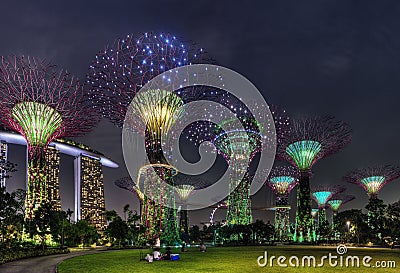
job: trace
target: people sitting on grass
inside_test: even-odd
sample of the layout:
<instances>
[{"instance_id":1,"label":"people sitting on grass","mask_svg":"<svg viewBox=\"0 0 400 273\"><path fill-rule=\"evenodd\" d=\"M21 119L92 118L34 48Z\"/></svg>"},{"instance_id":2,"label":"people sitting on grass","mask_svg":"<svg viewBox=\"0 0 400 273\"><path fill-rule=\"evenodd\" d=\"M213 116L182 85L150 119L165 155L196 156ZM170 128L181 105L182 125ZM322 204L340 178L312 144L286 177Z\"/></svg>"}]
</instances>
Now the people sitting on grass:
<instances>
[{"instance_id":1,"label":"people sitting on grass","mask_svg":"<svg viewBox=\"0 0 400 273\"><path fill-rule=\"evenodd\" d=\"M149 254L147 254L145 258L146 261L150 263L153 262L153 256Z\"/></svg>"},{"instance_id":2,"label":"people sitting on grass","mask_svg":"<svg viewBox=\"0 0 400 273\"><path fill-rule=\"evenodd\" d=\"M200 245L199 250L200 248L200 252L206 252L206 247L204 243L202 242Z\"/></svg>"},{"instance_id":3,"label":"people sitting on grass","mask_svg":"<svg viewBox=\"0 0 400 273\"><path fill-rule=\"evenodd\" d=\"M154 249L153 255L153 259L156 260L161 260L162 256L161 252L160 251L160 247L159 249L158 247Z\"/></svg>"},{"instance_id":4,"label":"people sitting on grass","mask_svg":"<svg viewBox=\"0 0 400 273\"><path fill-rule=\"evenodd\" d=\"M168 247L166 248L166 252L163 257L164 260L171 260L171 253L172 255L171 249L172 248Z\"/></svg>"}]
</instances>

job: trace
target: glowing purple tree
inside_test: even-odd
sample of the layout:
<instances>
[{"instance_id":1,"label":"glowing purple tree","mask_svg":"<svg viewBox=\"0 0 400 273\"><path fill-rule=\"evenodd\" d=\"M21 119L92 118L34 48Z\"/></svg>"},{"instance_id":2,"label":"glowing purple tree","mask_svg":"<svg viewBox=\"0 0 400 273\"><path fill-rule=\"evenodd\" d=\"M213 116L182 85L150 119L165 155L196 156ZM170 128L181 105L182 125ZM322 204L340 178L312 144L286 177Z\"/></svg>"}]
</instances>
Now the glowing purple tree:
<instances>
[{"instance_id":1,"label":"glowing purple tree","mask_svg":"<svg viewBox=\"0 0 400 273\"><path fill-rule=\"evenodd\" d=\"M162 33L158 34L152 33L146 33L138 35L129 34L124 38L118 38L113 45L100 52L96 55L96 59L91 65L87 77L87 83L91 91L91 98L95 106L99 108L103 115L110 120L118 127L122 128L126 113L129 105L136 94L146 83L156 76L164 72L179 66L189 65L193 62L204 60L203 49L199 49L192 44L188 45L180 41L173 35Z\"/></svg>"},{"instance_id":2,"label":"glowing purple tree","mask_svg":"<svg viewBox=\"0 0 400 273\"><path fill-rule=\"evenodd\" d=\"M294 167L290 166L279 166L273 168L266 182L267 185L272 189L275 194L275 198L276 202L275 207L275 232L278 240L283 241L288 240L290 224L289 214L290 210L290 207L288 199L289 194L293 188L297 185L298 181L298 172Z\"/></svg>"},{"instance_id":3,"label":"glowing purple tree","mask_svg":"<svg viewBox=\"0 0 400 273\"><path fill-rule=\"evenodd\" d=\"M51 141L58 138L80 136L88 132L95 127L101 117L95 109L95 103L90 103L87 93L79 82L67 72L59 70L55 66L37 58L20 56L22 57L1 58L0 69L0 92L2 99L0 106L0 121L10 129L23 135L28 144L28 158L27 191L25 217L31 219L34 211L43 202L48 201L47 182L47 175L45 169L45 160L46 148Z\"/></svg>"},{"instance_id":4,"label":"glowing purple tree","mask_svg":"<svg viewBox=\"0 0 400 273\"><path fill-rule=\"evenodd\" d=\"M289 133L283 135L280 142L278 142L277 157L281 159L289 162L299 170L300 174L297 201L296 224L296 232L293 240L298 242L309 241L314 241L316 237L312 230L313 222L311 215L311 203L309 179L312 167L319 160L339 151L351 141L351 132L350 128L346 123L337 120L332 117L315 117L313 118L301 118L292 120Z\"/></svg>"}]
</instances>

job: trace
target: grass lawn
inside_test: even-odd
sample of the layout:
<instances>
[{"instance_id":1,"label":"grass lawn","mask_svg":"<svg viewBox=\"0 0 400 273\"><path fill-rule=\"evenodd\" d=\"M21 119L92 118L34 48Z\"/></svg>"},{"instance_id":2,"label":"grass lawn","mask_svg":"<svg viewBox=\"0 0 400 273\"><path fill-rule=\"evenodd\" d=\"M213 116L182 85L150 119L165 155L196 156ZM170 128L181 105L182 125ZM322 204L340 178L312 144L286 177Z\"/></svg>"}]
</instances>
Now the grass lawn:
<instances>
[{"instance_id":1,"label":"grass lawn","mask_svg":"<svg viewBox=\"0 0 400 273\"><path fill-rule=\"evenodd\" d=\"M320 247L293 246L281 247L258 247L208 247L206 253L199 252L197 248L190 249L185 253L180 254L178 249L172 253L179 253L181 259L178 261L156 261L152 263L148 263L144 261L139 261L139 250L130 250L112 251L72 258L61 263L58 268L59 273L101 273L155 272L159 273L166 272L170 273L189 272L210 272L214 273L221 272L237 273L258 272L334 272L338 271L347 272L398 272L400 265L400 250L378 249L349 248L343 257L358 255L360 258L361 268L345 268L345 258L342 266L330 267L328 261L326 260L323 267L317 268L301 267L302 256L309 255L315 256L318 264L321 257L330 253L337 255L336 248ZM264 251L268 251L268 257L282 255L287 256L286 265L290 256L295 255L300 259L300 267L295 269L292 267L282 268L277 265L276 258L272 268L268 265L265 267L259 267L257 263L257 257L264 255ZM396 261L396 268L375 268L375 261ZM373 258L370 262L371 268L362 267L362 260L364 256L370 256ZM143 250L143 253L150 253L150 250Z\"/></svg>"}]
</instances>

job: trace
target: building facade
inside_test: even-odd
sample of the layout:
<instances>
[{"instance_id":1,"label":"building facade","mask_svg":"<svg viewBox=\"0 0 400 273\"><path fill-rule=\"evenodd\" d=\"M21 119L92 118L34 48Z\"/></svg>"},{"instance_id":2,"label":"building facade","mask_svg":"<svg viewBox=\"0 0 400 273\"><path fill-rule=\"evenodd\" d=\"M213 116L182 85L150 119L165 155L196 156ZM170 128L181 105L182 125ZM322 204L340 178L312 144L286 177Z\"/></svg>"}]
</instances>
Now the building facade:
<instances>
[{"instance_id":1,"label":"building facade","mask_svg":"<svg viewBox=\"0 0 400 273\"><path fill-rule=\"evenodd\" d=\"M48 146L45 155L47 180L46 182L48 194L48 201L52 202L57 210L61 210L61 205L59 187L59 174L60 158L59 151L53 146Z\"/></svg>"},{"instance_id":2,"label":"building facade","mask_svg":"<svg viewBox=\"0 0 400 273\"><path fill-rule=\"evenodd\" d=\"M7 157L8 149L7 142L3 141L0 141L0 162L6 163L7 161ZM6 171L2 168L0 168L0 186L2 187L6 187Z\"/></svg>"},{"instance_id":3,"label":"building facade","mask_svg":"<svg viewBox=\"0 0 400 273\"><path fill-rule=\"evenodd\" d=\"M82 154L75 158L75 208L75 221L82 220L80 219L87 220L99 230L104 230L106 226L105 213L104 187L103 178L102 165L99 158Z\"/></svg>"}]
</instances>

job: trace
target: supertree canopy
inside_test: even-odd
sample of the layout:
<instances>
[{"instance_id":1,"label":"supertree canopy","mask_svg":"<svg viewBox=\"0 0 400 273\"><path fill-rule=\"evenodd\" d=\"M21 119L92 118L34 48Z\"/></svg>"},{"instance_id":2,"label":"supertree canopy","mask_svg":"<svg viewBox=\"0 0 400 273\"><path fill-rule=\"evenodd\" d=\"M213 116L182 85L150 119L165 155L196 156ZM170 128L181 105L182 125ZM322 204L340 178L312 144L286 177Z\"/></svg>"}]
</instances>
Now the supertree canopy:
<instances>
[{"instance_id":1,"label":"supertree canopy","mask_svg":"<svg viewBox=\"0 0 400 273\"><path fill-rule=\"evenodd\" d=\"M349 173L343 178L346 182L350 183L355 184L363 188L368 194L371 199L376 199L379 192L386 184L400 177L400 166L384 165L374 166L355 170Z\"/></svg>"},{"instance_id":2,"label":"supertree canopy","mask_svg":"<svg viewBox=\"0 0 400 273\"><path fill-rule=\"evenodd\" d=\"M334 196L339 193L344 191L345 189L344 187L337 185L331 186L333 185L319 185L321 186L314 187L312 190L312 198L314 199L318 206L318 208L322 208L325 209L329 200Z\"/></svg>"},{"instance_id":3,"label":"supertree canopy","mask_svg":"<svg viewBox=\"0 0 400 273\"><path fill-rule=\"evenodd\" d=\"M336 216L340 208L345 204L355 199L355 196L351 195L344 195L338 194L340 195L336 195L333 197L327 202L328 204L331 208L333 213L332 216L332 229L335 231L336 231ZM335 238L337 238L339 234L338 234L335 232Z\"/></svg>"},{"instance_id":4,"label":"supertree canopy","mask_svg":"<svg viewBox=\"0 0 400 273\"><path fill-rule=\"evenodd\" d=\"M347 203L355 199L355 196L351 195L347 195L343 196L341 195L337 195L333 197L327 202L328 204L331 208L335 215L337 213L341 207L342 206Z\"/></svg>"},{"instance_id":5,"label":"supertree canopy","mask_svg":"<svg viewBox=\"0 0 400 273\"><path fill-rule=\"evenodd\" d=\"M290 166L278 166L273 168L266 182L267 185L274 191L276 199L275 212L275 230L278 240L283 241L288 240L290 226L290 222L289 215L290 207L288 199L288 196L292 189L297 185L298 181L298 171L294 167Z\"/></svg>"},{"instance_id":6,"label":"supertree canopy","mask_svg":"<svg viewBox=\"0 0 400 273\"><path fill-rule=\"evenodd\" d=\"M144 194L140 189L138 185L130 178L132 177L125 177L118 179L113 183L118 187L127 190L135 194L138 198L140 202L140 215L141 213L141 207L142 203L144 200Z\"/></svg>"},{"instance_id":7,"label":"supertree canopy","mask_svg":"<svg viewBox=\"0 0 400 273\"><path fill-rule=\"evenodd\" d=\"M124 38L118 38L112 46L108 46L105 50L98 53L95 60L90 67L87 78L87 83L91 89L92 99L95 103L94 105L100 109L104 117L108 118L117 126L122 128L128 106L140 88L156 76L175 67L191 64L193 62L200 62L204 60L203 49L198 49L192 44L188 45L179 41L175 36L168 34L145 33L140 35L128 35Z\"/></svg>"},{"instance_id":8,"label":"supertree canopy","mask_svg":"<svg viewBox=\"0 0 400 273\"><path fill-rule=\"evenodd\" d=\"M297 203L296 222L296 233L293 239L298 242L309 241L314 241L315 237L312 230L311 203L309 179L312 166L320 159L330 155L342 149L351 139L351 131L348 125L331 117L316 117L312 118L301 118L292 120L290 129L287 133L283 135L280 142L278 142L277 155L280 159L288 161L298 169L300 174Z\"/></svg>"},{"instance_id":9,"label":"supertree canopy","mask_svg":"<svg viewBox=\"0 0 400 273\"><path fill-rule=\"evenodd\" d=\"M26 208L25 217L32 218L33 212L40 204L48 199L46 184L47 179L45 169L45 161L46 147L52 140L63 137L79 136L90 131L99 122L100 116L95 109L95 104L89 102L88 94L77 80L68 73L60 70L44 61L36 58L19 56L19 57L1 58L0 71L0 90L2 98L0 105L0 119L4 125L24 136L28 144L28 167Z\"/></svg>"}]
</instances>

